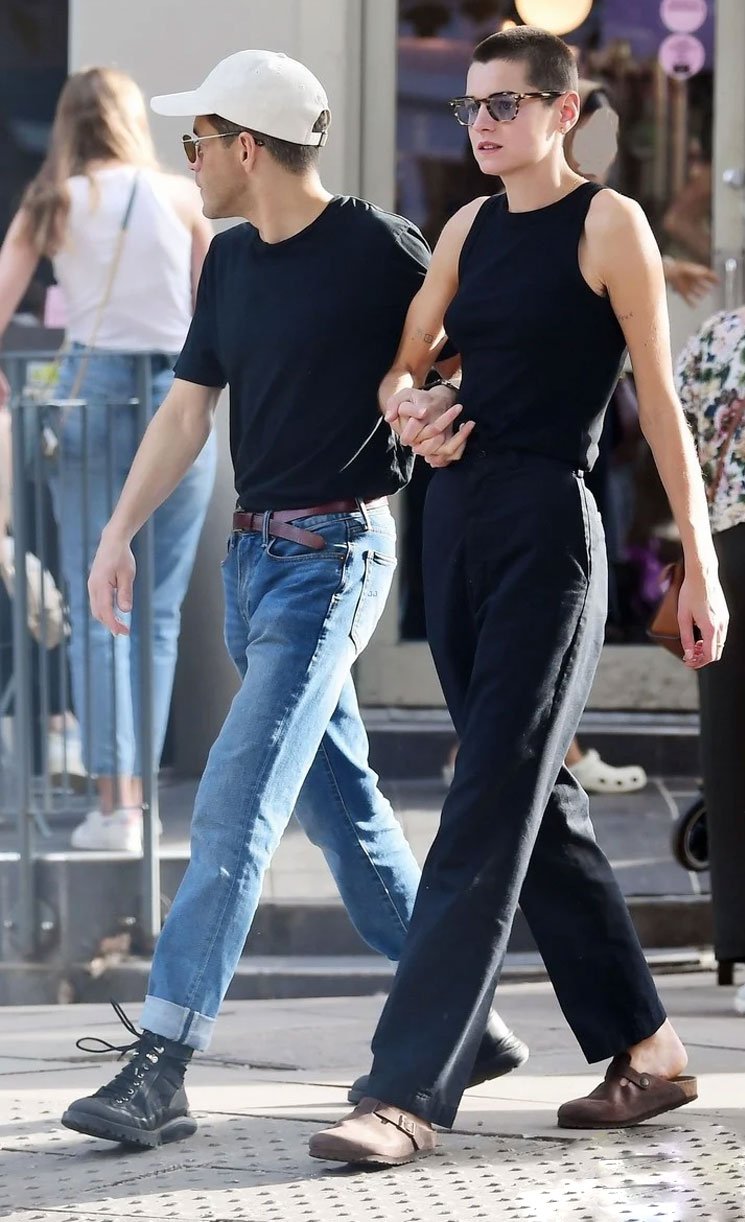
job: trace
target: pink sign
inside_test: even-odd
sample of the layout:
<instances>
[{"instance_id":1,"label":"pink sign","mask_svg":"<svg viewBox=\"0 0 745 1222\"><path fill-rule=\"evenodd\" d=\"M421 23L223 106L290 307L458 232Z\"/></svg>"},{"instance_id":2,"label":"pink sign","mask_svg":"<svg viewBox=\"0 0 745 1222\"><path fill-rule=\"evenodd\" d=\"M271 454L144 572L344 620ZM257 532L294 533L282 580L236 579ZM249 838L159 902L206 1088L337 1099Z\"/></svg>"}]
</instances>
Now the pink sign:
<instances>
[{"instance_id":1,"label":"pink sign","mask_svg":"<svg viewBox=\"0 0 745 1222\"><path fill-rule=\"evenodd\" d=\"M707 0L662 0L660 8L660 17L667 29L677 33L692 33L700 28L705 22L707 15Z\"/></svg>"},{"instance_id":2,"label":"pink sign","mask_svg":"<svg viewBox=\"0 0 745 1222\"><path fill-rule=\"evenodd\" d=\"M692 35L675 33L668 36L662 43L659 49L658 58L663 69L667 75L680 80L685 80L701 71L705 63L705 49L701 41Z\"/></svg>"}]
</instances>

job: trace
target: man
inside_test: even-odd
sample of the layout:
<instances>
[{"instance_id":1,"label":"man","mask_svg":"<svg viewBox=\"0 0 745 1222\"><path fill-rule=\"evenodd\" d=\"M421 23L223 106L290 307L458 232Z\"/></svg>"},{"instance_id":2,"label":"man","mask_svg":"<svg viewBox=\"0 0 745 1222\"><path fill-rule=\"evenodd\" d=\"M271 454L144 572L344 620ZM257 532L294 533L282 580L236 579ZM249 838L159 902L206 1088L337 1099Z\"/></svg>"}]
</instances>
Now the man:
<instances>
[{"instance_id":1,"label":"man","mask_svg":"<svg viewBox=\"0 0 745 1222\"><path fill-rule=\"evenodd\" d=\"M399 1164L435 1150L434 1124L452 1126L493 997L518 899L566 1016L589 1062L613 1058L604 1081L587 1097L561 1106L561 1127L623 1128L688 1103L696 1097L696 1079L684 1074L687 1056L662 1007L617 884L592 832L586 797L563 762L588 697L602 644L607 592L602 531L583 477L595 460L605 409L628 346L639 395L640 422L655 457L681 537L687 569L678 612L685 663L695 670L719 658L728 625L696 454L673 387L662 263L644 215L633 202L582 178L567 164L562 143L580 113L576 65L569 47L547 32L522 27L494 35L475 48L465 96L451 102L456 119L467 127L480 169L503 179L506 194L473 201L448 222L409 314L396 361L380 392L388 421L438 468L428 493L424 543L425 598L430 642L460 743L454 778L424 870L405 950L373 1041L374 1062L365 1097L352 1115L311 1139L311 1155L346 1162ZM462 356L463 381L460 390L418 391L447 334ZM451 432L462 410L466 424Z\"/></svg>"},{"instance_id":2,"label":"man","mask_svg":"<svg viewBox=\"0 0 745 1222\"><path fill-rule=\"evenodd\" d=\"M223 568L226 597L226 641L243 681L210 754L195 802L190 863L157 945L148 992L130 1064L94 1096L74 1102L62 1118L68 1128L136 1146L153 1146L194 1132L182 1080L193 1050L206 1048L260 898L263 875L294 808L308 837L323 849L354 924L371 947L397 960L412 911L420 871L367 762L367 741L349 672L383 611L395 564L395 532L386 498L404 486L411 459L377 410L377 385L393 358L407 309L425 274L429 253L416 227L361 200L330 195L321 184L316 163L331 121L325 91L306 67L281 54L249 50L227 57L193 92L157 97L151 104L162 115L196 115L193 136L182 137L210 218L241 216L248 221L215 237L204 265L192 327L175 369L175 384L147 430L122 496L102 537L89 580L92 613L115 634L127 631L117 613L131 610L134 573L131 539L189 469L209 435L220 388L230 386L230 433L238 506ZM510 1071L528 1052L493 1015L474 1081Z\"/></svg>"}]
</instances>

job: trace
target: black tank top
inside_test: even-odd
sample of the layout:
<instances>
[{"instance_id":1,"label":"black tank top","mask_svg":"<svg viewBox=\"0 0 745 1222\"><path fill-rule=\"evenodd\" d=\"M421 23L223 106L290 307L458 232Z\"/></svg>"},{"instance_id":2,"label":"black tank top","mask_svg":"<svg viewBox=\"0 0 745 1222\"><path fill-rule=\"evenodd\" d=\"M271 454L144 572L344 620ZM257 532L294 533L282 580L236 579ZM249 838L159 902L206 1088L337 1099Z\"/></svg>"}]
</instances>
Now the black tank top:
<instances>
[{"instance_id":1,"label":"black tank top","mask_svg":"<svg viewBox=\"0 0 745 1222\"><path fill-rule=\"evenodd\" d=\"M605 409L617 381L625 353L625 339L607 297L594 293L581 274L577 252L590 204L600 185L584 183L556 202L540 209L517 213L508 211L506 194L491 197L482 205L464 242L460 258L458 290L446 313L444 327L461 356L463 419L477 422L470 445L488 452L510 448L557 458L575 468L590 469L596 458Z\"/></svg>"}]
</instances>

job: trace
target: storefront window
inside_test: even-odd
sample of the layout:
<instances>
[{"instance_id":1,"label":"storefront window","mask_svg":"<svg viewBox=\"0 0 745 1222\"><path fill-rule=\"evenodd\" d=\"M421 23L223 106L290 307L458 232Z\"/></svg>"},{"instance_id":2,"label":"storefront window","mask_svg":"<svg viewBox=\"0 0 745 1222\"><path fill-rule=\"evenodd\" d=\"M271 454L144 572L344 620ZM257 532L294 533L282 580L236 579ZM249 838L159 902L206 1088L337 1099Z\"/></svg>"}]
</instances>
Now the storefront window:
<instances>
[{"instance_id":1,"label":"storefront window","mask_svg":"<svg viewBox=\"0 0 745 1222\"><path fill-rule=\"evenodd\" d=\"M3 172L0 176L0 239L4 234L17 208L25 187L37 172L45 155L57 99L67 74L68 50L68 5L66 0L5 0L0 6L0 133L3 149ZM50 278L49 268L42 266L25 297L20 309L40 318L43 306L44 289Z\"/></svg>"},{"instance_id":2,"label":"storefront window","mask_svg":"<svg viewBox=\"0 0 745 1222\"><path fill-rule=\"evenodd\" d=\"M576 52L581 79L595 82L619 115L618 155L606 178L610 185L639 201L649 218L662 250L673 258L707 265L711 260L711 188L714 4L699 0L594 0L586 19L563 35ZM532 0L401 0L399 7L397 153L397 209L417 222L433 245L447 219L469 199L501 189L499 182L482 176L474 163L465 131L454 122L446 101L462 92L473 47L483 38L511 23L522 24L521 7L527 12ZM596 477L596 493L605 521L611 567L609 640L643 641L660 568L675 551L676 542L666 502L638 427L632 378L625 378L610 408ZM421 513L430 469L419 464L406 498L402 574L401 632L403 639L422 639L424 632L420 569ZM587 9L570 0L564 11ZM563 0L555 0L550 11L560 13Z\"/></svg>"}]
</instances>

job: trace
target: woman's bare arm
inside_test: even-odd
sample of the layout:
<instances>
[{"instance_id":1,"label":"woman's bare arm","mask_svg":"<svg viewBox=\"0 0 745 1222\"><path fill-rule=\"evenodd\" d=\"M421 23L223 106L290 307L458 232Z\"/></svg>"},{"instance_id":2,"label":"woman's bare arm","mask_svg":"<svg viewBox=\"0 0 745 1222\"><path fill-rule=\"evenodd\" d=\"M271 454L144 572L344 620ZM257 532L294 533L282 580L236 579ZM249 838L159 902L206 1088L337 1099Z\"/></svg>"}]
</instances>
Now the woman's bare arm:
<instances>
[{"instance_id":1,"label":"woman's bare arm","mask_svg":"<svg viewBox=\"0 0 745 1222\"><path fill-rule=\"evenodd\" d=\"M23 232L23 217L19 211L13 219L0 249L0 339L4 333L27 289L39 261L38 253ZM4 374L0 369L0 406L6 405L9 399L10 389Z\"/></svg>"},{"instance_id":2,"label":"woman's bare arm","mask_svg":"<svg viewBox=\"0 0 745 1222\"><path fill-rule=\"evenodd\" d=\"M407 314L400 343L393 365L381 384L379 397L381 408L388 418L387 409L392 396L404 391L420 387L436 360L446 340L443 322L445 313L456 292L458 284L458 264L463 244L475 217L484 200L480 198L461 209L447 222L437 243L423 285L412 301Z\"/></svg>"},{"instance_id":3,"label":"woman's bare arm","mask_svg":"<svg viewBox=\"0 0 745 1222\"><path fill-rule=\"evenodd\" d=\"M0 336L4 333L27 289L39 261L38 253L23 232L23 217L19 211L13 219L0 249Z\"/></svg>"},{"instance_id":4,"label":"woman's bare arm","mask_svg":"<svg viewBox=\"0 0 745 1222\"><path fill-rule=\"evenodd\" d=\"M704 486L696 453L674 386L664 277L660 253L644 213L635 201L605 190L592 202L586 228L588 257L604 285L627 342L635 379L641 428L649 444L666 491L683 546L686 575L679 606L679 623L687 661L692 665L702 665L719 658L726 634L727 614L717 572L718 566L711 536ZM703 641L694 649L694 623L701 630Z\"/></svg>"},{"instance_id":5,"label":"woman's bare arm","mask_svg":"<svg viewBox=\"0 0 745 1222\"><path fill-rule=\"evenodd\" d=\"M461 457L473 425L466 423L453 438L452 428L461 410L455 390L440 386L426 392L420 389L428 372L437 361L446 339L443 323L445 313L457 290L459 261L464 241L485 198L484 196L464 207L447 222L436 246L424 283L409 308L395 362L380 386L379 400L387 422L398 432L403 442L430 461L432 455L440 453L431 465L444 465ZM448 377L459 376L460 358L447 361L445 372Z\"/></svg>"}]
</instances>

